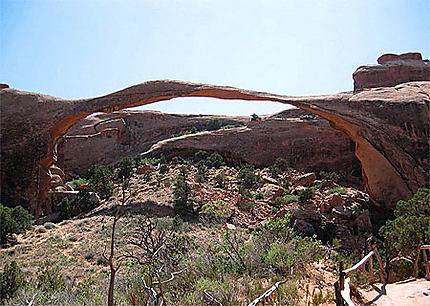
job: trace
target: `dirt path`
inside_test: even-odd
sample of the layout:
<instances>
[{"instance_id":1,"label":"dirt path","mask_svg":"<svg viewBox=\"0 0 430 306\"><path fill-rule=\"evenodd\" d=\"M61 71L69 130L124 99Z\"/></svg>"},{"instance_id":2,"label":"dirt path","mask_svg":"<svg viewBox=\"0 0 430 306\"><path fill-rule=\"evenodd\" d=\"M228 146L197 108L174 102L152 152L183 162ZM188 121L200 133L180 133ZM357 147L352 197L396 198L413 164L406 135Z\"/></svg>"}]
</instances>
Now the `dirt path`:
<instances>
[{"instance_id":1,"label":"dirt path","mask_svg":"<svg viewBox=\"0 0 430 306\"><path fill-rule=\"evenodd\" d=\"M413 280L400 282L386 285L386 289L387 295L382 296L372 305L387 306L397 305L406 306L418 306L430 305L430 281L423 279L419 279L417 280ZM377 294L374 290L369 292L365 292L364 294L368 300L373 299Z\"/></svg>"}]
</instances>

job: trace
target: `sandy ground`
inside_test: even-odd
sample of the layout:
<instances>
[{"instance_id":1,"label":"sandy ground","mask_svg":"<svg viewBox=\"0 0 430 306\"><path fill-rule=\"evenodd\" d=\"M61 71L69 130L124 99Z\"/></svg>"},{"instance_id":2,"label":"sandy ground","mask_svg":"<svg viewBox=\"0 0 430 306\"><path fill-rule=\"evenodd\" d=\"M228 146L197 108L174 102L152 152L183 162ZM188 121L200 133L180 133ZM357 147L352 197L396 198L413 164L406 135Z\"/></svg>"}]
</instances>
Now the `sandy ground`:
<instances>
[{"instance_id":1,"label":"sandy ground","mask_svg":"<svg viewBox=\"0 0 430 306\"><path fill-rule=\"evenodd\" d=\"M383 295L372 304L371 305L389 306L393 305L410 306L421 306L430 305L430 281L423 279L417 279L419 280L411 279L413 280L404 281L387 285L386 288L387 295ZM362 292L365 297L369 300L371 300L379 294L374 290L370 290L372 291ZM380 285L377 287L380 288Z\"/></svg>"}]
</instances>

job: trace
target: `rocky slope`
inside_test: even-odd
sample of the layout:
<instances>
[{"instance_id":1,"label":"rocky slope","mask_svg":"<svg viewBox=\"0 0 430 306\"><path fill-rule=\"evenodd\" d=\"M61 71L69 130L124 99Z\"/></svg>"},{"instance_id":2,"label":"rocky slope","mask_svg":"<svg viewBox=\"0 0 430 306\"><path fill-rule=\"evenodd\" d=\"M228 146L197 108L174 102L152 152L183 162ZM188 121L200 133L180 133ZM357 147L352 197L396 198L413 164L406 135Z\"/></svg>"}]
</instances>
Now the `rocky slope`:
<instances>
[{"instance_id":1,"label":"rocky slope","mask_svg":"<svg viewBox=\"0 0 430 306\"><path fill-rule=\"evenodd\" d=\"M404 83L393 87L371 89L353 94L340 94L324 96L294 97L205 84L197 84L175 81L150 81L98 98L78 100L67 100L5 88L0 91L1 107L1 192L2 200L9 205L25 205L35 214L51 211L47 199L47 193L54 179L58 181L63 173L53 166L57 161L57 144L74 124L94 112L110 112L125 108L171 99L175 97L194 96L214 97L224 99L267 100L290 104L325 118L337 129L344 132L356 145L355 153L361 164L366 191L376 200L390 208L396 200L408 198L421 186L429 186L429 123L430 81Z\"/></svg>"},{"instance_id":2,"label":"rocky slope","mask_svg":"<svg viewBox=\"0 0 430 306\"><path fill-rule=\"evenodd\" d=\"M239 117L184 115L174 115L148 111L124 111L107 114L100 114L83 119L70 129L64 139L58 146L59 157L58 164L67 174L82 174L94 164L107 164L115 162L126 156L133 156L146 151L145 155L152 156L163 154L168 157L192 153L197 150L215 151L235 161L241 161L260 166L270 165L279 157L286 159L290 165L298 169L333 171L349 174L353 169L359 169L359 163L354 154L354 145L343 133L330 127L327 121L319 117L312 119L302 116L309 113L296 109L291 109L275 115L262 118L258 121L250 121L250 117ZM196 131L205 130L210 123L216 121L222 126L242 126L190 134L174 137L195 128Z\"/></svg>"}]
</instances>

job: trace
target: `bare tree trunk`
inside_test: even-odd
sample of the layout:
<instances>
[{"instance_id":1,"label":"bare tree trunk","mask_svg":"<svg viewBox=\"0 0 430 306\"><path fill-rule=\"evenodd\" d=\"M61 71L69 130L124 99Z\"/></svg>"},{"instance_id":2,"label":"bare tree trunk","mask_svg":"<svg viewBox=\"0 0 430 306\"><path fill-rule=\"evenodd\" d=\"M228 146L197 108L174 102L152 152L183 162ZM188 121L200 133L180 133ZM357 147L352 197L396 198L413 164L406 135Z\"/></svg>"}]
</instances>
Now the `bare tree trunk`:
<instances>
[{"instance_id":1,"label":"bare tree trunk","mask_svg":"<svg viewBox=\"0 0 430 306\"><path fill-rule=\"evenodd\" d=\"M120 213L118 213L114 218L112 230L111 235L111 244L110 255L108 259L109 264L110 268L110 281L108 295L108 306L113 306L114 304L114 291L115 277L117 269L115 269L113 259L114 261L114 252L115 232L116 224L120 217Z\"/></svg>"}]
</instances>

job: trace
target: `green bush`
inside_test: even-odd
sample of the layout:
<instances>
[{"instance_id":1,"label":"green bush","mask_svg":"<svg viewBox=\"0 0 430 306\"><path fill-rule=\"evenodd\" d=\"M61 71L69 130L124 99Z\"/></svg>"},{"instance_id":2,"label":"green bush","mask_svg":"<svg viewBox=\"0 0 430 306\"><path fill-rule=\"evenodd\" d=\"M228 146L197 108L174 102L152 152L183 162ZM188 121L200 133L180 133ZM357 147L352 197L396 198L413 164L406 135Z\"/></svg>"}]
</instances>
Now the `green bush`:
<instances>
[{"instance_id":1,"label":"green bush","mask_svg":"<svg viewBox=\"0 0 430 306\"><path fill-rule=\"evenodd\" d=\"M93 209L99 205L99 202L96 196L92 194L87 190L80 190L74 198L70 200L67 198L63 198L61 202L57 204L57 210L60 214L60 219L68 219L78 215L82 213L85 213Z\"/></svg>"},{"instance_id":2,"label":"green bush","mask_svg":"<svg viewBox=\"0 0 430 306\"><path fill-rule=\"evenodd\" d=\"M260 177L259 176L255 174L254 169L253 169L249 167L243 167L239 172L237 177L238 181L239 189L255 189L257 188L260 181Z\"/></svg>"},{"instance_id":3,"label":"green bush","mask_svg":"<svg viewBox=\"0 0 430 306\"><path fill-rule=\"evenodd\" d=\"M221 128L222 124L218 119L211 119L206 123L206 127L205 130L210 131L217 130Z\"/></svg>"},{"instance_id":4,"label":"green bush","mask_svg":"<svg viewBox=\"0 0 430 306\"><path fill-rule=\"evenodd\" d=\"M314 191L313 188L307 188L303 190L301 190L298 192L299 200L300 203L306 203L310 200L312 199Z\"/></svg>"},{"instance_id":5,"label":"green bush","mask_svg":"<svg viewBox=\"0 0 430 306\"><path fill-rule=\"evenodd\" d=\"M254 113L254 114L251 115L251 121L258 121L262 119L258 116L258 115Z\"/></svg>"},{"instance_id":6,"label":"green bush","mask_svg":"<svg viewBox=\"0 0 430 306\"><path fill-rule=\"evenodd\" d=\"M261 231L254 234L250 243L247 247L246 256L247 266L250 266L258 274L270 274L274 273L280 275L293 274L297 277L301 277L305 271L305 267L312 262L320 259L323 254L323 250L321 246L321 242L314 237L301 237L296 235L291 225L290 214L283 217L279 217L269 220Z\"/></svg>"},{"instance_id":7,"label":"green bush","mask_svg":"<svg viewBox=\"0 0 430 306\"><path fill-rule=\"evenodd\" d=\"M166 164L162 164L160 167L160 171L159 169L160 174L164 174L169 172L169 168Z\"/></svg>"},{"instance_id":8,"label":"green bush","mask_svg":"<svg viewBox=\"0 0 430 306\"><path fill-rule=\"evenodd\" d=\"M224 173L218 173L214 178L215 186L220 188L224 188L225 186L225 177Z\"/></svg>"},{"instance_id":9,"label":"green bush","mask_svg":"<svg viewBox=\"0 0 430 306\"><path fill-rule=\"evenodd\" d=\"M343 195L345 195L347 193L347 189L344 187L335 187L337 188L332 188L326 191L328 192L325 192L329 195L330 194L337 193Z\"/></svg>"},{"instance_id":10,"label":"green bush","mask_svg":"<svg viewBox=\"0 0 430 306\"><path fill-rule=\"evenodd\" d=\"M223 158L220 154L216 153L211 153L206 159L206 163L207 167L212 168L218 168L224 165L225 165L224 159Z\"/></svg>"},{"instance_id":11,"label":"green bush","mask_svg":"<svg viewBox=\"0 0 430 306\"><path fill-rule=\"evenodd\" d=\"M175 214L181 215L185 215L193 212L193 208L190 199L191 195L191 191L186 180L187 178L185 173L185 169L183 169L180 174L176 177L175 181L174 190L174 208Z\"/></svg>"},{"instance_id":12,"label":"green bush","mask_svg":"<svg viewBox=\"0 0 430 306\"><path fill-rule=\"evenodd\" d=\"M129 157L125 157L119 161L116 165L115 174L116 179L121 183L124 189L127 189L128 187L129 180L134 170L133 170L136 165L135 166L135 161L133 158Z\"/></svg>"},{"instance_id":13,"label":"green bush","mask_svg":"<svg viewBox=\"0 0 430 306\"><path fill-rule=\"evenodd\" d=\"M396 207L394 211L395 219L387 221L385 225L380 228L379 233L384 239L384 245L388 254L391 258L403 256L411 259L416 253L417 244L423 243L430 244L430 189L424 188L420 188L410 200L406 201L401 200L397 202Z\"/></svg>"},{"instance_id":14,"label":"green bush","mask_svg":"<svg viewBox=\"0 0 430 306\"><path fill-rule=\"evenodd\" d=\"M16 293L24 284L24 274L19 267L15 261L11 261L10 263L6 263L3 267L3 271L0 274L0 302L3 302L13 297Z\"/></svg>"},{"instance_id":15,"label":"green bush","mask_svg":"<svg viewBox=\"0 0 430 306\"><path fill-rule=\"evenodd\" d=\"M205 182L207 178L207 170L208 170L206 166L204 161L202 160L201 160L196 164L197 172L197 181L201 183L201 182Z\"/></svg>"},{"instance_id":16,"label":"green bush","mask_svg":"<svg viewBox=\"0 0 430 306\"><path fill-rule=\"evenodd\" d=\"M57 266L51 260L46 260L42 265L38 267L37 278L37 288L45 292L54 292L66 289L67 285L66 280L62 273L61 274L61 269Z\"/></svg>"},{"instance_id":17,"label":"green bush","mask_svg":"<svg viewBox=\"0 0 430 306\"><path fill-rule=\"evenodd\" d=\"M83 185L85 185L89 183L87 179L83 178L78 178L66 183L66 185L70 186L73 190L75 190L79 187Z\"/></svg>"},{"instance_id":18,"label":"green bush","mask_svg":"<svg viewBox=\"0 0 430 306\"><path fill-rule=\"evenodd\" d=\"M207 158L208 154L206 151L200 150L196 152L193 157L194 162L197 163L200 161L204 161Z\"/></svg>"},{"instance_id":19,"label":"green bush","mask_svg":"<svg viewBox=\"0 0 430 306\"><path fill-rule=\"evenodd\" d=\"M279 197L277 197L272 203L274 206L278 206L282 203L290 203L299 202L299 196L295 195L287 194L286 195Z\"/></svg>"},{"instance_id":20,"label":"green bush","mask_svg":"<svg viewBox=\"0 0 430 306\"><path fill-rule=\"evenodd\" d=\"M277 158L274 163L270 168L270 170L271 174L275 176L284 173L287 169L288 171L288 164L286 160L282 158Z\"/></svg>"},{"instance_id":21,"label":"green bush","mask_svg":"<svg viewBox=\"0 0 430 306\"><path fill-rule=\"evenodd\" d=\"M32 217L23 207L19 206L12 208L7 207L0 204L0 244L4 244L10 239L12 234L19 234L23 232L27 229L31 228L31 223Z\"/></svg>"},{"instance_id":22,"label":"green bush","mask_svg":"<svg viewBox=\"0 0 430 306\"><path fill-rule=\"evenodd\" d=\"M114 178L113 168L110 166L94 166L89 170L88 177L89 185L89 189L97 193L101 199L108 199L112 195L114 186L113 183L113 176Z\"/></svg>"},{"instance_id":23,"label":"green bush","mask_svg":"<svg viewBox=\"0 0 430 306\"><path fill-rule=\"evenodd\" d=\"M217 217L230 217L232 213L230 208L226 202L220 199L205 204L201 207L201 211L204 213L211 213L215 215Z\"/></svg>"},{"instance_id":24,"label":"green bush","mask_svg":"<svg viewBox=\"0 0 430 306\"><path fill-rule=\"evenodd\" d=\"M335 183L339 183L344 179L344 175L334 172L332 172L320 171L318 175L319 177L319 179L325 180L329 180L335 182Z\"/></svg>"}]
</instances>

